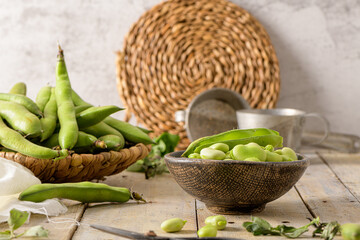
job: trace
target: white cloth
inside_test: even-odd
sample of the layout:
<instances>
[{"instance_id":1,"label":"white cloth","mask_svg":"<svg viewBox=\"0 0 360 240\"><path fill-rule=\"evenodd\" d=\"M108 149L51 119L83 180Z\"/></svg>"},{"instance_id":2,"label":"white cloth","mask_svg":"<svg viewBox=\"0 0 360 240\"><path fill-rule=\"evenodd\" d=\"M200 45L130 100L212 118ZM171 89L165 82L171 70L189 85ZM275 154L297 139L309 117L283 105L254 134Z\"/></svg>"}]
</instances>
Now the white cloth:
<instances>
[{"instance_id":1,"label":"white cloth","mask_svg":"<svg viewBox=\"0 0 360 240\"><path fill-rule=\"evenodd\" d=\"M21 201L17 199L20 193L29 187L36 184L41 184L41 181L33 175L33 174L30 170L15 162L0 157L0 223L7 221L11 209L15 208L22 211L26 211L34 213L45 214L52 216L56 216L60 214L64 213L68 210L62 203L55 199L49 199L43 202L39 203L35 203L26 201Z\"/></svg>"}]
</instances>

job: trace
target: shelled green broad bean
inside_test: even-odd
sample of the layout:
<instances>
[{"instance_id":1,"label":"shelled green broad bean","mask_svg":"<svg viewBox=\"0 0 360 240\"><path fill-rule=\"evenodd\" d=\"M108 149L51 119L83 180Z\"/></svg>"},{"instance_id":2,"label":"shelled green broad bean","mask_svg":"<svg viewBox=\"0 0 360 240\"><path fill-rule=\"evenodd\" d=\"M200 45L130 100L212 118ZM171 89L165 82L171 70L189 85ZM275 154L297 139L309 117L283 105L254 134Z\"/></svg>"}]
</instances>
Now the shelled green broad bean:
<instances>
[{"instance_id":1,"label":"shelled green broad bean","mask_svg":"<svg viewBox=\"0 0 360 240\"><path fill-rule=\"evenodd\" d=\"M148 136L148 132L130 124L110 117L110 115L123 109L113 105L107 106L94 106L86 102L72 89L65 63L64 53L59 45L58 59L55 75L56 82L55 86L48 85L41 88L37 94L35 102L26 96L26 84L22 82L15 83L8 93L0 93L0 151L9 151L21 153L27 156L43 159L61 159L72 153L94 153L106 151L118 151L123 148L132 146L138 143L150 144L153 143L152 139Z\"/></svg>"},{"instance_id":2,"label":"shelled green broad bean","mask_svg":"<svg viewBox=\"0 0 360 240\"><path fill-rule=\"evenodd\" d=\"M262 128L257 128L259 129L234 130L211 136L202 138L195 141L189 145L188 149L184 152L183 156L190 158L220 160L233 160L259 162L277 162L292 161L299 160L294 150L288 147L282 147L282 138L276 131Z\"/></svg>"}]
</instances>

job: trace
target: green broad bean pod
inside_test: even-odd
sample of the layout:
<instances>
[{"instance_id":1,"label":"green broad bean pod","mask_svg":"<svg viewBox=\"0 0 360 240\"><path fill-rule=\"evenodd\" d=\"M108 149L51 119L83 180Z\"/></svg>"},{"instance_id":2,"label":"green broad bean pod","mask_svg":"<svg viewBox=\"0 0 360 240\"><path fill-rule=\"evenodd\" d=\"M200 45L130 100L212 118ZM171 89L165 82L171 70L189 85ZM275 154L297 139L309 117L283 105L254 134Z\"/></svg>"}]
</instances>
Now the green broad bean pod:
<instances>
[{"instance_id":1,"label":"green broad bean pod","mask_svg":"<svg viewBox=\"0 0 360 240\"><path fill-rule=\"evenodd\" d=\"M103 122L101 122L99 123L94 125L87 128L82 128L81 131L83 131L89 134L93 135L98 138L105 135L116 135L121 137L122 135L120 132Z\"/></svg>"},{"instance_id":2,"label":"green broad bean pod","mask_svg":"<svg viewBox=\"0 0 360 240\"><path fill-rule=\"evenodd\" d=\"M118 151L123 148L125 144L125 140L123 136L113 135L105 135L100 137L99 140L103 141L105 144L107 149L111 150Z\"/></svg>"},{"instance_id":3,"label":"green broad bean pod","mask_svg":"<svg viewBox=\"0 0 360 240\"><path fill-rule=\"evenodd\" d=\"M45 107L51 96L51 91L52 87L50 86L45 86L41 88L40 89L36 97L35 101L40 110L43 112Z\"/></svg>"},{"instance_id":4,"label":"green broad bean pod","mask_svg":"<svg viewBox=\"0 0 360 240\"><path fill-rule=\"evenodd\" d=\"M92 106L82 105L80 106L75 106L75 112L77 116L80 112L81 112L91 107Z\"/></svg>"},{"instance_id":5,"label":"green broad bean pod","mask_svg":"<svg viewBox=\"0 0 360 240\"><path fill-rule=\"evenodd\" d=\"M253 129L236 129L228 131L218 134L206 137L200 138L194 141L190 144L186 150L182 155L183 156L187 157L190 153L197 152L199 153L202 148L208 147L216 143L225 143L229 145L230 149L241 142L230 145L226 142L235 141L239 141L243 139L248 139L249 142L251 142L251 139L254 139L265 136L278 136L280 137L278 132L270 129L262 128L255 128ZM199 148L198 151L193 151L197 148ZM281 145L282 143L282 137L281 139ZM263 145L266 146L267 144Z\"/></svg>"},{"instance_id":6,"label":"green broad bean pod","mask_svg":"<svg viewBox=\"0 0 360 240\"><path fill-rule=\"evenodd\" d=\"M77 114L76 118L79 128L84 128L89 127L96 124L100 122L110 115L124 109L113 105L109 105L111 106L90 107L83 111L78 114Z\"/></svg>"},{"instance_id":7,"label":"green broad bean pod","mask_svg":"<svg viewBox=\"0 0 360 240\"><path fill-rule=\"evenodd\" d=\"M139 129L139 127L134 126L128 123L111 117L106 117L108 118L105 118L103 122L104 122L111 127L115 129L122 134L125 139L130 142L134 143L155 144L155 142L147 135L146 131L143 131L146 129ZM75 91L72 91L72 99L76 106L92 106L92 105L83 100ZM108 134L104 134L102 135L107 135L112 133L106 133Z\"/></svg>"},{"instance_id":8,"label":"green broad bean pod","mask_svg":"<svg viewBox=\"0 0 360 240\"><path fill-rule=\"evenodd\" d=\"M236 146L236 145L241 144L247 144L252 142L256 143L261 146L272 145L276 147L281 147L282 145L283 139L281 136L275 135L264 135L262 136L257 136L231 140L221 141L220 142L228 145L230 150ZM213 143L209 143L207 144L201 145L196 147L193 151L196 153L198 153L204 148L210 147ZM182 155L186 156L185 153Z\"/></svg>"},{"instance_id":9,"label":"green broad bean pod","mask_svg":"<svg viewBox=\"0 0 360 240\"><path fill-rule=\"evenodd\" d=\"M31 142L24 138L21 134L14 130L6 126L6 125L0 117L0 144L7 148L23 154L27 156L43 159L58 159L66 157L68 154L67 150L57 151L52 149L37 145Z\"/></svg>"},{"instance_id":10,"label":"green broad bean pod","mask_svg":"<svg viewBox=\"0 0 360 240\"><path fill-rule=\"evenodd\" d=\"M74 147L74 149L77 148L87 148L89 151L91 147L99 148L103 149L106 148L106 144L103 140L98 139L94 136L81 131L79 131L78 134L78 138L77 142ZM59 146L59 134L55 133L48 139L43 143L43 145L49 148L53 148Z\"/></svg>"},{"instance_id":11,"label":"green broad bean pod","mask_svg":"<svg viewBox=\"0 0 360 240\"><path fill-rule=\"evenodd\" d=\"M10 89L9 93L12 94L17 94L26 96L27 91L27 87L25 83L23 82L19 82L15 84L14 84L12 88Z\"/></svg>"},{"instance_id":12,"label":"green broad bean pod","mask_svg":"<svg viewBox=\"0 0 360 240\"><path fill-rule=\"evenodd\" d=\"M41 135L41 124L39 118L23 106L15 102L8 101L4 101L0 100L0 115L13 129L18 131L28 136L35 137Z\"/></svg>"},{"instance_id":13,"label":"green broad bean pod","mask_svg":"<svg viewBox=\"0 0 360 240\"><path fill-rule=\"evenodd\" d=\"M34 185L30 187L25 190L19 195L19 199L23 201L40 202L48 199L57 198L62 198L74 200L84 203L111 202L118 202L123 203L127 201L133 197L129 189L120 187L112 187L108 185L100 183L84 182L74 183L50 184L40 184ZM141 200L140 198L135 200Z\"/></svg>"},{"instance_id":14,"label":"green broad bean pod","mask_svg":"<svg viewBox=\"0 0 360 240\"><path fill-rule=\"evenodd\" d=\"M110 117L107 117L104 121L105 123L114 128L122 134L126 140L135 143L154 144L154 141L145 133L141 130L134 126L129 123Z\"/></svg>"},{"instance_id":15,"label":"green broad bean pod","mask_svg":"<svg viewBox=\"0 0 360 240\"><path fill-rule=\"evenodd\" d=\"M62 149L72 149L75 145L77 141L78 135L78 126L77 124L75 110L72 98L72 91L70 82L65 63L63 51L59 45L58 61L56 68L56 83L55 92L58 111L58 116L60 124L59 139L59 143Z\"/></svg>"},{"instance_id":16,"label":"green broad bean pod","mask_svg":"<svg viewBox=\"0 0 360 240\"><path fill-rule=\"evenodd\" d=\"M29 98L23 95L6 93L0 93L0 100L14 102L24 106L27 109L32 113L38 116L42 116L42 112L34 102Z\"/></svg>"},{"instance_id":17,"label":"green broad bean pod","mask_svg":"<svg viewBox=\"0 0 360 240\"><path fill-rule=\"evenodd\" d=\"M41 124L42 128L41 138L40 142L42 142L50 137L54 132L56 127L57 119L57 106L55 93L55 89L53 87L51 90L51 95L48 101L45 106L44 111L44 117L40 119Z\"/></svg>"},{"instance_id":18,"label":"green broad bean pod","mask_svg":"<svg viewBox=\"0 0 360 240\"><path fill-rule=\"evenodd\" d=\"M85 101L73 90L72 91L72 98L73 102L75 105L76 106L91 107L92 107L94 106L90 104Z\"/></svg>"}]
</instances>

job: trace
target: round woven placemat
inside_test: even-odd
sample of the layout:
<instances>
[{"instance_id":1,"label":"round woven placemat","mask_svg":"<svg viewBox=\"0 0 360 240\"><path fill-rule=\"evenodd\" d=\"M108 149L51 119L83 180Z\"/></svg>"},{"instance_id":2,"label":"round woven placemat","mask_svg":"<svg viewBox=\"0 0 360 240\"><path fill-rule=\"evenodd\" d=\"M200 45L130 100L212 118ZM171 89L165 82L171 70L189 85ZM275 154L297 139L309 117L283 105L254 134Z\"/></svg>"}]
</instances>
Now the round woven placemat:
<instances>
[{"instance_id":1,"label":"round woven placemat","mask_svg":"<svg viewBox=\"0 0 360 240\"><path fill-rule=\"evenodd\" d=\"M30 169L43 183L48 182L60 183L61 182L74 182L87 181L95 179L102 179L106 176L109 176L120 172L124 170L139 159L141 159L148 155L152 146L140 143L135 146L117 151L104 152L97 154L72 154L63 159L57 160L55 161L51 159L39 159L23 155L23 154L12 152L0 152L0 156L18 163Z\"/></svg>"},{"instance_id":2,"label":"round woven placemat","mask_svg":"<svg viewBox=\"0 0 360 240\"><path fill-rule=\"evenodd\" d=\"M123 103L127 109L127 119L134 113L138 122L153 130L155 135L159 134L164 131L177 134L181 136L180 148L185 148L188 144L184 124L175 122L174 115L175 111L185 109L196 95L205 90L215 87L221 87L233 90L241 94L248 102L252 108L274 108L277 101L280 87L279 65L275 52L268 35L260 23L246 11L233 3L223 0L170 0L157 5L145 13L131 28L125 39L123 51L118 53L117 63L118 89Z\"/></svg>"}]
</instances>

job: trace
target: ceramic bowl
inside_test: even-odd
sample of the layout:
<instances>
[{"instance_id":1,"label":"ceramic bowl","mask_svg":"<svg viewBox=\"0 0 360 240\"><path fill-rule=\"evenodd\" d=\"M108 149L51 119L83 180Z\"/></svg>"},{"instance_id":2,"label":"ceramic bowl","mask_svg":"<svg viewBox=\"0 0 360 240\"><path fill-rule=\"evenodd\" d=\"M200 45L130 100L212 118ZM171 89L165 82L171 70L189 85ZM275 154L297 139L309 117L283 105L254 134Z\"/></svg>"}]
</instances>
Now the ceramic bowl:
<instances>
[{"instance_id":1,"label":"ceramic bowl","mask_svg":"<svg viewBox=\"0 0 360 240\"><path fill-rule=\"evenodd\" d=\"M254 162L231 160L222 161L220 160L195 159L181 157L182 151L166 154L165 159L166 165L178 184L188 193L197 199L205 203L207 208L214 213L223 214L244 214L262 211L265 207L266 203L270 202L280 197L290 190L301 177L310 163L309 159L303 156L298 154L298 160L289 162Z\"/></svg>"}]
</instances>

